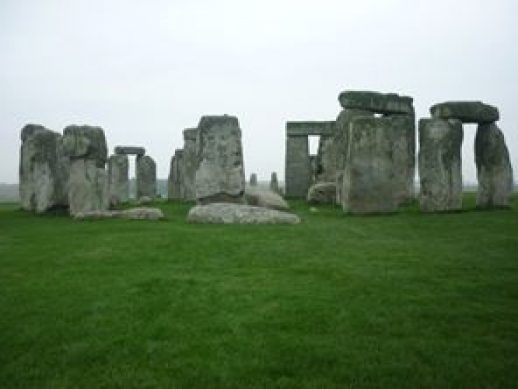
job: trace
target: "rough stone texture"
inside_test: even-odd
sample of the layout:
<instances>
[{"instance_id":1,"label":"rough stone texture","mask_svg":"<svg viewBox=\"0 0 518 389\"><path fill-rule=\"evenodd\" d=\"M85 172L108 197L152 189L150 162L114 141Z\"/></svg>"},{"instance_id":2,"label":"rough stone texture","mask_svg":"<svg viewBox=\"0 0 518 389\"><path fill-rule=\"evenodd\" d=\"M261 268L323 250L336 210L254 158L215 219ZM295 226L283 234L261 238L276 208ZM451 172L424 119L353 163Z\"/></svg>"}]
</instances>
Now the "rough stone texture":
<instances>
[{"instance_id":1,"label":"rough stone texture","mask_svg":"<svg viewBox=\"0 0 518 389\"><path fill-rule=\"evenodd\" d=\"M398 203L394 195L395 191L394 168L394 146L395 132L393 123L390 118L380 118L358 117L351 122L347 160L343 178L342 205L344 211L354 214L388 213L397 211Z\"/></svg>"},{"instance_id":2,"label":"rough stone texture","mask_svg":"<svg viewBox=\"0 0 518 389\"><path fill-rule=\"evenodd\" d=\"M321 182L313 185L309 189L307 197L307 201L311 204L336 204L336 182Z\"/></svg>"},{"instance_id":3,"label":"rough stone texture","mask_svg":"<svg viewBox=\"0 0 518 389\"><path fill-rule=\"evenodd\" d=\"M74 215L74 219L78 220L97 219L121 219L144 220L160 220L164 219L164 214L160 209L156 208L142 207L118 211L95 211L81 212Z\"/></svg>"},{"instance_id":4,"label":"rough stone texture","mask_svg":"<svg viewBox=\"0 0 518 389\"><path fill-rule=\"evenodd\" d=\"M398 204L402 204L410 202L415 197L415 188L414 184L415 172L416 146L415 121L414 115L393 115L385 117L392 122L393 130L393 155L394 177L394 196Z\"/></svg>"},{"instance_id":5,"label":"rough stone texture","mask_svg":"<svg viewBox=\"0 0 518 389\"><path fill-rule=\"evenodd\" d=\"M266 189L262 189L255 186L248 186L245 190L245 196L247 204L250 205L268 208L270 209L285 210L289 210L289 205L279 194Z\"/></svg>"},{"instance_id":6,"label":"rough stone texture","mask_svg":"<svg viewBox=\"0 0 518 389\"><path fill-rule=\"evenodd\" d=\"M71 159L69 186L69 209L71 215L93 211L106 211L109 205L108 186L108 179L106 169L97 167L97 163L95 159Z\"/></svg>"},{"instance_id":7,"label":"rough stone texture","mask_svg":"<svg viewBox=\"0 0 518 389\"><path fill-rule=\"evenodd\" d=\"M183 131L184 141L182 165L181 164L182 172L182 179L181 183L182 189L182 195L185 200L194 200L196 197L196 192L195 181L197 165L197 152L196 146L198 129L194 128L195 129L187 129Z\"/></svg>"},{"instance_id":8,"label":"rough stone texture","mask_svg":"<svg viewBox=\"0 0 518 389\"><path fill-rule=\"evenodd\" d=\"M68 203L68 191L69 159L63 155L62 138L60 134L49 130L42 126L29 124L24 127L21 132L22 144L20 150L19 183L20 201L23 209L34 211L41 213L56 207L66 207Z\"/></svg>"},{"instance_id":9,"label":"rough stone texture","mask_svg":"<svg viewBox=\"0 0 518 389\"><path fill-rule=\"evenodd\" d=\"M207 205L199 205L191 209L186 219L191 223L214 224L297 224L301 222L298 216L285 212L259 207L239 204L219 203L214 203Z\"/></svg>"},{"instance_id":10,"label":"rough stone texture","mask_svg":"<svg viewBox=\"0 0 518 389\"><path fill-rule=\"evenodd\" d=\"M280 188L279 186L277 174L276 172L272 172L271 175L269 187L270 191L274 192L275 193L281 194Z\"/></svg>"},{"instance_id":11,"label":"rough stone texture","mask_svg":"<svg viewBox=\"0 0 518 389\"><path fill-rule=\"evenodd\" d=\"M89 126L85 125L81 126L72 125L66 127L64 130L63 143L65 153L71 160L84 159L94 160L98 168L104 168L108 158L106 138L103 129L99 127Z\"/></svg>"},{"instance_id":12,"label":"rough stone texture","mask_svg":"<svg viewBox=\"0 0 518 389\"><path fill-rule=\"evenodd\" d=\"M237 117L225 115L223 116L206 116L202 117L198 126L197 157L197 167L195 180L196 186L196 199L200 205L215 202L244 203L245 178L244 174L243 155L241 139L241 133Z\"/></svg>"},{"instance_id":13,"label":"rough stone texture","mask_svg":"<svg viewBox=\"0 0 518 389\"><path fill-rule=\"evenodd\" d=\"M135 155L139 156L141 155L145 155L145 148L141 147L133 146L116 146L114 150L114 153L118 155Z\"/></svg>"},{"instance_id":14,"label":"rough stone texture","mask_svg":"<svg viewBox=\"0 0 518 389\"><path fill-rule=\"evenodd\" d=\"M136 157L136 197L138 200L144 197L148 197L153 200L156 198L157 190L156 163L150 156L145 155Z\"/></svg>"},{"instance_id":15,"label":"rough stone texture","mask_svg":"<svg viewBox=\"0 0 518 389\"><path fill-rule=\"evenodd\" d=\"M321 136L319 140L319 144L315 162L315 182L328 182L336 180L336 168L337 150L334 144L335 136Z\"/></svg>"},{"instance_id":16,"label":"rough stone texture","mask_svg":"<svg viewBox=\"0 0 518 389\"><path fill-rule=\"evenodd\" d=\"M286 125L286 135L289 136L332 136L335 131L335 121L288 121Z\"/></svg>"},{"instance_id":17,"label":"rough stone texture","mask_svg":"<svg viewBox=\"0 0 518 389\"><path fill-rule=\"evenodd\" d=\"M108 162L109 197L110 205L115 205L123 202L127 202L129 197L129 160L127 155L119 155L110 155Z\"/></svg>"},{"instance_id":18,"label":"rough stone texture","mask_svg":"<svg viewBox=\"0 0 518 389\"><path fill-rule=\"evenodd\" d=\"M346 109L357 109L370 111L375 113L386 114L396 114L400 113L407 114L413 114L413 98L406 96L402 96L393 93L385 94L377 92L367 91L345 91L340 94L338 99L342 107Z\"/></svg>"},{"instance_id":19,"label":"rough stone texture","mask_svg":"<svg viewBox=\"0 0 518 389\"><path fill-rule=\"evenodd\" d=\"M454 101L450 102L446 102L437 104L430 108L431 115L435 118L448 119L457 119L464 123L491 123L499 120L499 112L497 108L479 101Z\"/></svg>"},{"instance_id":20,"label":"rough stone texture","mask_svg":"<svg viewBox=\"0 0 518 389\"><path fill-rule=\"evenodd\" d=\"M508 151L503 134L495 124L480 124L477 129L475 140L475 155L477 170L478 182L477 207L482 208L508 207L513 188L513 174Z\"/></svg>"},{"instance_id":21,"label":"rough stone texture","mask_svg":"<svg viewBox=\"0 0 518 389\"><path fill-rule=\"evenodd\" d=\"M285 193L287 197L292 197L305 198L308 189L312 181L312 168L309 153L309 147L308 138L305 136L288 136L286 142L285 181Z\"/></svg>"},{"instance_id":22,"label":"rough stone texture","mask_svg":"<svg viewBox=\"0 0 518 389\"><path fill-rule=\"evenodd\" d=\"M182 187L182 172L183 150L181 149L176 149L174 155L171 159L169 176L168 181L168 199L173 200L180 200L184 198Z\"/></svg>"},{"instance_id":23,"label":"rough stone texture","mask_svg":"<svg viewBox=\"0 0 518 389\"><path fill-rule=\"evenodd\" d=\"M455 120L433 119L420 119L419 124L419 171L421 192L420 197L420 210L426 212L450 211L462 209L462 185L461 162L461 149L463 138L462 122Z\"/></svg>"},{"instance_id":24,"label":"rough stone texture","mask_svg":"<svg viewBox=\"0 0 518 389\"><path fill-rule=\"evenodd\" d=\"M257 175L256 173L252 173L250 176L249 182L249 186L256 187L258 186L258 182Z\"/></svg>"},{"instance_id":25,"label":"rough stone texture","mask_svg":"<svg viewBox=\"0 0 518 389\"><path fill-rule=\"evenodd\" d=\"M350 124L355 117L373 117L374 113L365 110L351 109L343 109L338 116L336 122L336 131L334 137L333 143L335 159L335 177L337 194L336 192L336 203L341 205L344 172L346 164L347 158L349 139L349 130Z\"/></svg>"}]
</instances>

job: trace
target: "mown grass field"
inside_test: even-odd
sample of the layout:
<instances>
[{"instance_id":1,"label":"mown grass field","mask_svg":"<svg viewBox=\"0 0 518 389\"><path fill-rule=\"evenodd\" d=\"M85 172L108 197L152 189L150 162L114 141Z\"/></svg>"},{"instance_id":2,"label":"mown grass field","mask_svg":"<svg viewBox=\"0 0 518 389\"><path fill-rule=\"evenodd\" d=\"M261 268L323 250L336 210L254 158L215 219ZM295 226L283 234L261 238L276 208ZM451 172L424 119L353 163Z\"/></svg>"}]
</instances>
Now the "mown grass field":
<instances>
[{"instance_id":1,"label":"mown grass field","mask_svg":"<svg viewBox=\"0 0 518 389\"><path fill-rule=\"evenodd\" d=\"M350 217L331 207L319 207L317 213L301 202L293 202L294 211L304 219L298 226L237 226L189 225L184 220L190 204L159 203L169 220L161 222L109 220L76 222L64 215L38 216L18 210L16 204L0 204L0 388L516 388L518 384L518 197L510 210L423 215L413 207L392 216ZM472 194L465 199L466 209L475 206Z\"/></svg>"}]
</instances>

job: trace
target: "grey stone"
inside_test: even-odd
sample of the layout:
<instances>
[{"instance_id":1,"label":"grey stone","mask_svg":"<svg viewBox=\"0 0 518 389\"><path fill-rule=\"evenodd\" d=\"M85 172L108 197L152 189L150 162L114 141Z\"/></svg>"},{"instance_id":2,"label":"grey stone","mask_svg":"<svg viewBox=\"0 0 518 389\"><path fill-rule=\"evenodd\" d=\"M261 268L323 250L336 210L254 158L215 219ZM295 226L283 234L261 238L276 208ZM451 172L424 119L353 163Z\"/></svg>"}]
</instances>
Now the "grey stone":
<instances>
[{"instance_id":1,"label":"grey stone","mask_svg":"<svg viewBox=\"0 0 518 389\"><path fill-rule=\"evenodd\" d=\"M312 181L312 168L309 153L309 147L308 138L304 136L287 136L286 142L285 171L286 176L285 189L286 196L290 198L305 198Z\"/></svg>"},{"instance_id":2,"label":"grey stone","mask_svg":"<svg viewBox=\"0 0 518 389\"><path fill-rule=\"evenodd\" d=\"M424 212L451 211L462 209L462 196L461 149L463 138L463 132L462 123L457 120L448 120L433 118L431 119L420 119L419 124L419 171L421 192L420 193L420 209Z\"/></svg>"},{"instance_id":3,"label":"grey stone","mask_svg":"<svg viewBox=\"0 0 518 389\"><path fill-rule=\"evenodd\" d=\"M249 185L253 187L257 187L258 186L258 182L257 175L256 173L252 173L250 176L249 183Z\"/></svg>"},{"instance_id":4,"label":"grey stone","mask_svg":"<svg viewBox=\"0 0 518 389\"><path fill-rule=\"evenodd\" d=\"M279 186L277 174L276 172L272 172L271 175L269 187L270 191L274 192L275 193L281 194L280 188Z\"/></svg>"},{"instance_id":5,"label":"grey stone","mask_svg":"<svg viewBox=\"0 0 518 389\"><path fill-rule=\"evenodd\" d=\"M129 197L129 161L127 155L123 155L119 154L110 156L108 162L108 167L109 193L110 205L116 205L122 202L127 202Z\"/></svg>"},{"instance_id":6,"label":"grey stone","mask_svg":"<svg viewBox=\"0 0 518 389\"><path fill-rule=\"evenodd\" d=\"M344 211L354 214L388 213L397 211L398 202L395 197L394 164L393 147L395 136L394 124L390 118L358 117L351 121L346 166L344 172L342 196L342 206Z\"/></svg>"},{"instance_id":7,"label":"grey stone","mask_svg":"<svg viewBox=\"0 0 518 389\"><path fill-rule=\"evenodd\" d=\"M196 192L195 181L197 165L196 143L198 130L195 128L193 129L187 129L183 131L184 141L182 165L181 164L182 172L181 178L182 195L185 200L194 200L196 197Z\"/></svg>"},{"instance_id":8,"label":"grey stone","mask_svg":"<svg viewBox=\"0 0 518 389\"><path fill-rule=\"evenodd\" d=\"M311 186L308 192L307 199L308 203L313 204L336 204L336 182L320 182Z\"/></svg>"},{"instance_id":9,"label":"grey stone","mask_svg":"<svg viewBox=\"0 0 518 389\"><path fill-rule=\"evenodd\" d=\"M145 148L141 147L133 146L116 146L114 150L114 153L118 155L133 155L140 156L145 155Z\"/></svg>"},{"instance_id":10,"label":"grey stone","mask_svg":"<svg viewBox=\"0 0 518 389\"><path fill-rule=\"evenodd\" d=\"M244 203L245 183L241 134L237 117L225 115L223 116L203 116L198 126L197 157L197 167L195 180L196 188L196 199L199 204L204 204L216 202Z\"/></svg>"},{"instance_id":11,"label":"grey stone","mask_svg":"<svg viewBox=\"0 0 518 389\"><path fill-rule=\"evenodd\" d=\"M499 118L499 112L496 107L477 101L452 101L450 102L445 102L436 104L430 108L431 115L435 118L448 119L457 119L464 123L491 123L497 121Z\"/></svg>"},{"instance_id":12,"label":"grey stone","mask_svg":"<svg viewBox=\"0 0 518 389\"><path fill-rule=\"evenodd\" d=\"M104 168L108 158L107 151L107 145L105 135L103 129L99 127L89 126L85 125L81 126L71 125L64 128L63 142L65 154L72 160L83 159L90 159L95 161L97 167Z\"/></svg>"},{"instance_id":13,"label":"grey stone","mask_svg":"<svg viewBox=\"0 0 518 389\"><path fill-rule=\"evenodd\" d=\"M170 171L168 179L168 200L180 200L184 199L182 187L182 173L183 149L176 149L174 155L171 159L170 167Z\"/></svg>"},{"instance_id":14,"label":"grey stone","mask_svg":"<svg viewBox=\"0 0 518 389\"><path fill-rule=\"evenodd\" d=\"M286 135L289 136L332 136L335 131L335 121L288 121L286 124Z\"/></svg>"},{"instance_id":15,"label":"grey stone","mask_svg":"<svg viewBox=\"0 0 518 389\"><path fill-rule=\"evenodd\" d=\"M509 154L504 137L500 129L494 124L480 124L477 129L475 140L475 153L478 181L477 207L482 208L508 207L513 188L513 171L510 161Z\"/></svg>"},{"instance_id":16,"label":"grey stone","mask_svg":"<svg viewBox=\"0 0 518 389\"><path fill-rule=\"evenodd\" d=\"M392 123L393 129L393 155L394 177L394 196L398 204L404 204L410 202L415 197L415 187L414 183L415 177L416 149L416 142L415 119L414 115L391 115L386 117Z\"/></svg>"},{"instance_id":17,"label":"grey stone","mask_svg":"<svg viewBox=\"0 0 518 389\"><path fill-rule=\"evenodd\" d=\"M68 203L68 190L69 160L64 155L63 151L62 136L39 125L25 125L21 132L22 144L20 150L19 185L21 208L42 213L57 207L66 207Z\"/></svg>"},{"instance_id":18,"label":"grey stone","mask_svg":"<svg viewBox=\"0 0 518 389\"><path fill-rule=\"evenodd\" d=\"M78 220L99 219L122 219L145 220L161 220L165 217L163 213L160 209L156 208L142 207L118 211L94 211L80 212L74 215L74 219Z\"/></svg>"},{"instance_id":19,"label":"grey stone","mask_svg":"<svg viewBox=\"0 0 518 389\"><path fill-rule=\"evenodd\" d=\"M346 109L360 109L382 114L392 114L394 113L413 114L413 99L407 96L403 96L393 93L386 94L370 91L345 91L340 94L338 99L342 107Z\"/></svg>"},{"instance_id":20,"label":"grey stone","mask_svg":"<svg viewBox=\"0 0 518 389\"><path fill-rule=\"evenodd\" d=\"M194 223L211 224L296 224L300 223L300 218L296 215L285 212L254 206L240 204L218 203L213 203L206 205L198 205L190 210L187 217L188 222Z\"/></svg>"},{"instance_id":21,"label":"grey stone","mask_svg":"<svg viewBox=\"0 0 518 389\"><path fill-rule=\"evenodd\" d=\"M106 169L98 167L96 159L71 159L69 186L69 209L71 215L93 211L106 211L109 205L108 186L108 179Z\"/></svg>"},{"instance_id":22,"label":"grey stone","mask_svg":"<svg viewBox=\"0 0 518 389\"><path fill-rule=\"evenodd\" d=\"M256 186L249 186L245 188L245 192L246 204L256 206L272 209L283 210L289 210L289 205L279 194L266 189L262 189Z\"/></svg>"},{"instance_id":23,"label":"grey stone","mask_svg":"<svg viewBox=\"0 0 518 389\"><path fill-rule=\"evenodd\" d=\"M319 140L319 144L315 162L314 182L328 182L336 180L336 163L338 151L334 143L335 139L334 136L321 136Z\"/></svg>"},{"instance_id":24,"label":"grey stone","mask_svg":"<svg viewBox=\"0 0 518 389\"><path fill-rule=\"evenodd\" d=\"M137 201L143 197L148 197L152 200L156 198L157 190L156 163L150 156L146 155L139 155L136 159L136 195Z\"/></svg>"}]
</instances>

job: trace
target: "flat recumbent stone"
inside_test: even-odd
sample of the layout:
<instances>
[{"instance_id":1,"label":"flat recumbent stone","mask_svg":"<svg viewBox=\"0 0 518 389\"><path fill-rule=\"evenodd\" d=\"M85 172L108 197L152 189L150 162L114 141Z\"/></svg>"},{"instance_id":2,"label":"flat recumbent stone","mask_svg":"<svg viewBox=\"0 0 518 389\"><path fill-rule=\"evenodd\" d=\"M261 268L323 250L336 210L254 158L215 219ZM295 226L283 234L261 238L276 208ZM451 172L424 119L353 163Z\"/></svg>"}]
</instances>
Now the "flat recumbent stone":
<instances>
[{"instance_id":1,"label":"flat recumbent stone","mask_svg":"<svg viewBox=\"0 0 518 389\"><path fill-rule=\"evenodd\" d=\"M434 118L449 119L457 119L464 123L491 123L499 120L499 113L498 108L478 101L453 101L449 102L445 102L433 105L430 109L430 113Z\"/></svg>"},{"instance_id":2,"label":"flat recumbent stone","mask_svg":"<svg viewBox=\"0 0 518 389\"><path fill-rule=\"evenodd\" d=\"M407 96L403 96L393 93L386 94L370 91L345 91L340 94L338 99L341 105L345 109L360 109L382 114L414 114L413 99Z\"/></svg>"}]
</instances>

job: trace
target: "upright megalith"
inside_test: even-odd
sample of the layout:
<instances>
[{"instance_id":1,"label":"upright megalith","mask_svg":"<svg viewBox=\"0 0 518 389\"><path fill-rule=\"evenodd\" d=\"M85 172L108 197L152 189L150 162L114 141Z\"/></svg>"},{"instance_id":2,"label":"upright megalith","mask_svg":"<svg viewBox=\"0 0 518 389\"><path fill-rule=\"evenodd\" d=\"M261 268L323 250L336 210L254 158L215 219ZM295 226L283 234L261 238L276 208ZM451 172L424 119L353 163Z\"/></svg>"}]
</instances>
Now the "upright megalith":
<instances>
[{"instance_id":1,"label":"upright megalith","mask_svg":"<svg viewBox=\"0 0 518 389\"><path fill-rule=\"evenodd\" d=\"M462 206L462 199L461 148L463 137L462 123L458 120L453 119L449 120L437 118L421 119L419 123L419 171L421 192L420 193L420 209L425 212L448 211L460 210Z\"/></svg>"},{"instance_id":2,"label":"upright megalith","mask_svg":"<svg viewBox=\"0 0 518 389\"><path fill-rule=\"evenodd\" d=\"M252 173L250 176L249 181L249 186L253 187L257 187L258 186L258 182L257 175L256 173Z\"/></svg>"},{"instance_id":3,"label":"upright megalith","mask_svg":"<svg viewBox=\"0 0 518 389\"><path fill-rule=\"evenodd\" d=\"M334 136L327 135L326 136L322 135L319 140L317 153L315 162L314 183L334 181L336 176L336 155L337 151L334 145Z\"/></svg>"},{"instance_id":4,"label":"upright megalith","mask_svg":"<svg viewBox=\"0 0 518 389\"><path fill-rule=\"evenodd\" d=\"M390 118L364 117L359 117L352 120L350 126L348 152L344 173L341 203L344 211L354 214L366 214L395 212L399 206L395 193L397 189L397 183L394 179L395 171L394 148L395 130L393 122Z\"/></svg>"},{"instance_id":5,"label":"upright megalith","mask_svg":"<svg viewBox=\"0 0 518 389\"><path fill-rule=\"evenodd\" d=\"M195 179L196 191L196 199L199 204L206 204L218 202L244 203L244 196L245 182L241 136L241 131L237 118L232 116L224 115L222 116L203 116L200 121L198 127L197 150L197 167Z\"/></svg>"},{"instance_id":6,"label":"upright megalith","mask_svg":"<svg viewBox=\"0 0 518 389\"><path fill-rule=\"evenodd\" d=\"M185 200L194 200L196 196L195 183L196 170L197 166L196 146L198 129L196 128L192 128L183 130L184 143L182 163L181 167L182 171L182 178L181 182L182 190L182 195Z\"/></svg>"},{"instance_id":7,"label":"upright megalith","mask_svg":"<svg viewBox=\"0 0 518 389\"><path fill-rule=\"evenodd\" d=\"M66 207L68 203L67 195L68 187L69 163L68 158L64 156L63 149L62 136L39 125L28 124L22 129L21 134L22 145L20 151L19 181L20 201L23 209L35 211L41 213L56 207Z\"/></svg>"},{"instance_id":8,"label":"upright megalith","mask_svg":"<svg viewBox=\"0 0 518 389\"><path fill-rule=\"evenodd\" d=\"M129 197L129 160L127 155L123 154L118 154L109 156L108 165L109 189L109 195L110 205L116 205L122 202L127 202Z\"/></svg>"},{"instance_id":9,"label":"upright megalith","mask_svg":"<svg viewBox=\"0 0 518 389\"><path fill-rule=\"evenodd\" d=\"M475 140L475 154L478 182L477 207L482 208L486 208L505 207L509 206L509 200L513 187L513 173L510 161L508 150L502 133L495 123L489 124L479 124L477 130Z\"/></svg>"},{"instance_id":10,"label":"upright megalith","mask_svg":"<svg viewBox=\"0 0 518 389\"><path fill-rule=\"evenodd\" d=\"M182 183L183 179L182 175L183 175L182 169L183 163L183 149L176 149L174 154L171 159L170 166L170 170L168 180L168 200L180 200L184 199L183 188Z\"/></svg>"},{"instance_id":11,"label":"upright megalith","mask_svg":"<svg viewBox=\"0 0 518 389\"><path fill-rule=\"evenodd\" d=\"M272 172L271 175L269 186L270 191L280 194L280 189L277 174L276 172Z\"/></svg>"},{"instance_id":12,"label":"upright megalith","mask_svg":"<svg viewBox=\"0 0 518 389\"><path fill-rule=\"evenodd\" d=\"M64 129L63 144L65 153L70 159L70 170L69 191L68 195L70 211L71 215L92 211L103 211L108 209L109 202L108 189L108 177L105 168L107 160L107 147L105 135L103 129L99 127L70 125Z\"/></svg>"},{"instance_id":13,"label":"upright megalith","mask_svg":"<svg viewBox=\"0 0 518 389\"><path fill-rule=\"evenodd\" d=\"M148 198L152 200L156 198L157 192L157 187L156 164L154 160L150 156L146 155L139 155L136 159L136 196L137 200L144 198Z\"/></svg>"}]
</instances>

